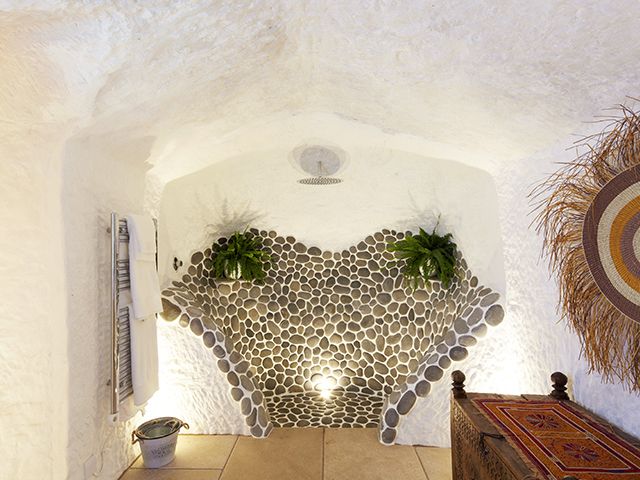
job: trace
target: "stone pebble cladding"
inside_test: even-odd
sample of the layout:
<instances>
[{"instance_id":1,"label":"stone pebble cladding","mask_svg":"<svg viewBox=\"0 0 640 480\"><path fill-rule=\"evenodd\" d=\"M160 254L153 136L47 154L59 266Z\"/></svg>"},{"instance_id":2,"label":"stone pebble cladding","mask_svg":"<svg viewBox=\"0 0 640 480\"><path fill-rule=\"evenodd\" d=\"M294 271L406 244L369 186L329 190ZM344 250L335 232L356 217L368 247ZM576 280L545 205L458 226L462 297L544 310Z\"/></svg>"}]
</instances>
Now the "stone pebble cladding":
<instances>
[{"instance_id":1,"label":"stone pebble cladding","mask_svg":"<svg viewBox=\"0 0 640 480\"><path fill-rule=\"evenodd\" d=\"M468 351L487 331L487 327L501 323L504 313L498 302L499 294L479 284L460 254L457 279L447 291L436 281L414 292L403 284L403 277L386 245L412 233L383 230L342 252L330 252L303 245L291 237L283 237L274 232L251 230L262 237L265 249L272 255L271 267L263 284L238 281L220 281L212 275L211 249L194 253L186 273L163 292L164 316L199 335L218 359L218 368L227 375L233 398L238 402L254 437L267 436L273 426L380 427L380 440L386 444L394 444L401 417L412 409L417 398L428 395L432 383L440 381L451 362L466 358ZM320 381L331 387L331 398L325 400L320 394Z\"/></svg>"}]
</instances>

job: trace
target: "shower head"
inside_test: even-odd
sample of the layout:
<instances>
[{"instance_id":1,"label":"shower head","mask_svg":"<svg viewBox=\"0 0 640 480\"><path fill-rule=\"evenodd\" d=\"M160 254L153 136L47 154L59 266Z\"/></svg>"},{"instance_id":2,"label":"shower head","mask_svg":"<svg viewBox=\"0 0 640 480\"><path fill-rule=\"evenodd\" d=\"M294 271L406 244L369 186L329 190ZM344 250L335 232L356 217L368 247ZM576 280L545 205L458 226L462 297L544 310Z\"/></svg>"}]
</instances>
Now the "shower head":
<instances>
[{"instance_id":1,"label":"shower head","mask_svg":"<svg viewBox=\"0 0 640 480\"><path fill-rule=\"evenodd\" d=\"M343 179L332 177L327 177L320 176L316 177L309 177L298 180L298 183L306 185L328 185L341 183Z\"/></svg>"},{"instance_id":2,"label":"shower head","mask_svg":"<svg viewBox=\"0 0 640 480\"><path fill-rule=\"evenodd\" d=\"M313 145L299 148L294 151L294 156L298 164L304 171L312 176L298 180L298 183L309 185L329 185L341 183L342 179L331 176L336 173L344 163L344 152L340 150L320 145Z\"/></svg>"}]
</instances>

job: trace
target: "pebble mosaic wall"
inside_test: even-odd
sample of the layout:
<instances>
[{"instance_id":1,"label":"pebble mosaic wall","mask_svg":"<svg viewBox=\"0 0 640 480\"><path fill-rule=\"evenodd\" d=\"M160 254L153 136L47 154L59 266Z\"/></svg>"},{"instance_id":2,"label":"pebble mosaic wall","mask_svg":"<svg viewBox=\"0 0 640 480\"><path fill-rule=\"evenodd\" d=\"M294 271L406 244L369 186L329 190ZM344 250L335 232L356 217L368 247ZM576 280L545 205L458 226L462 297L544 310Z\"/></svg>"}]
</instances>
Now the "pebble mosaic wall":
<instances>
[{"instance_id":1,"label":"pebble mosaic wall","mask_svg":"<svg viewBox=\"0 0 640 480\"><path fill-rule=\"evenodd\" d=\"M176 320L199 336L219 359L218 366L227 374L234 398L239 401L255 436L267 435L272 421L275 426L380 427L380 439L385 443L394 443L401 416L411 411L417 397L427 395L432 382L438 381L452 361L465 359L468 350L487 330L487 326L499 323L503 316L498 294L480 285L460 255L457 280L446 292L437 281L413 292L404 285L402 275L386 245L411 233L384 230L341 252L324 252L273 232L257 231L272 257L271 267L263 284L235 281L220 281L212 275L211 249L194 253L185 274L164 291L165 319Z\"/></svg>"}]
</instances>

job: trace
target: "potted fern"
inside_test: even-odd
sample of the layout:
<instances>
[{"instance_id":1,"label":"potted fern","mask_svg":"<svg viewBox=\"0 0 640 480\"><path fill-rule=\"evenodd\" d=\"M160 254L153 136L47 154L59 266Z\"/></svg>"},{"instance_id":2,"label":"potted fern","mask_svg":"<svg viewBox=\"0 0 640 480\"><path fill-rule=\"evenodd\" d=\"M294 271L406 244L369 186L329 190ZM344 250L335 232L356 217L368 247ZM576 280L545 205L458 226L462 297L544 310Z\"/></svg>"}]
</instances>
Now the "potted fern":
<instances>
[{"instance_id":1,"label":"potted fern","mask_svg":"<svg viewBox=\"0 0 640 480\"><path fill-rule=\"evenodd\" d=\"M255 280L260 281L266 277L266 270L269 266L270 256L263 248L261 241L258 237L249 232L236 232L224 243L214 243L212 247L212 252L213 270L216 277L222 279L253 281Z\"/></svg>"},{"instance_id":2,"label":"potted fern","mask_svg":"<svg viewBox=\"0 0 640 480\"><path fill-rule=\"evenodd\" d=\"M457 246L452 240L452 234L448 233L442 236L436 233L437 224L430 234L421 228L418 234L408 236L401 240L387 244L387 249L395 254L396 258L403 263L402 272L407 282L414 291L419 287L421 280L425 283L435 279L439 280L445 289L449 287L456 276L457 252Z\"/></svg>"}]
</instances>

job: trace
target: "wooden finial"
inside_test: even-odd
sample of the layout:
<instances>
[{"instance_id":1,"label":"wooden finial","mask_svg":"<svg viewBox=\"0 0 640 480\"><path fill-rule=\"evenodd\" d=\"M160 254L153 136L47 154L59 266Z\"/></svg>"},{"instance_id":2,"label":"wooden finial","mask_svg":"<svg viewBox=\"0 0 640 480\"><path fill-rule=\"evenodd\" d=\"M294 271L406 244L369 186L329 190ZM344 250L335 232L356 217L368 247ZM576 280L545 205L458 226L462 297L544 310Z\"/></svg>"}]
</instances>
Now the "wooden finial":
<instances>
[{"instance_id":1,"label":"wooden finial","mask_svg":"<svg viewBox=\"0 0 640 480\"><path fill-rule=\"evenodd\" d=\"M566 387L568 380L567 376L560 372L555 372L551 375L551 379L553 383L553 390L550 394L551 397L558 400L569 400L569 396L566 392L567 388Z\"/></svg>"},{"instance_id":2,"label":"wooden finial","mask_svg":"<svg viewBox=\"0 0 640 480\"><path fill-rule=\"evenodd\" d=\"M457 371L452 372L451 376L453 381L452 384L453 388L452 389L453 398L459 399L460 398L467 398L467 395L464 389L464 382L466 378L463 372L459 370L455 370Z\"/></svg>"}]
</instances>

